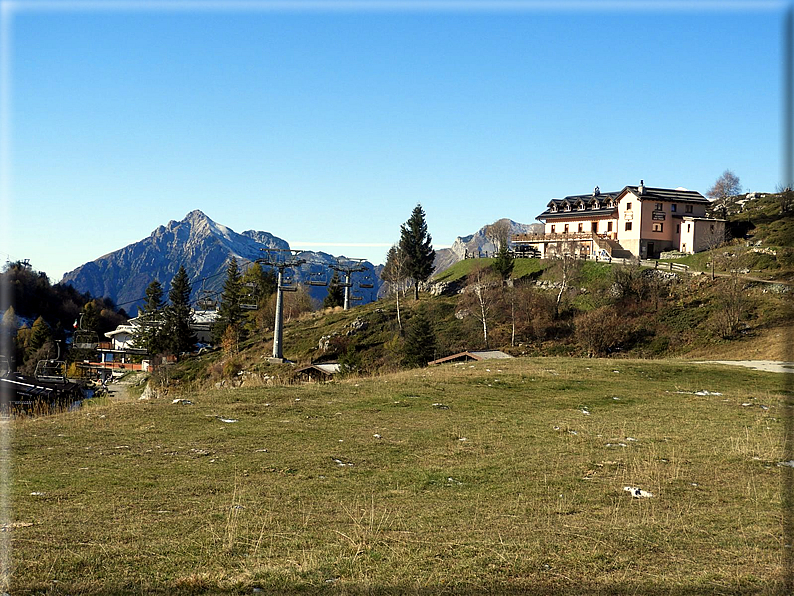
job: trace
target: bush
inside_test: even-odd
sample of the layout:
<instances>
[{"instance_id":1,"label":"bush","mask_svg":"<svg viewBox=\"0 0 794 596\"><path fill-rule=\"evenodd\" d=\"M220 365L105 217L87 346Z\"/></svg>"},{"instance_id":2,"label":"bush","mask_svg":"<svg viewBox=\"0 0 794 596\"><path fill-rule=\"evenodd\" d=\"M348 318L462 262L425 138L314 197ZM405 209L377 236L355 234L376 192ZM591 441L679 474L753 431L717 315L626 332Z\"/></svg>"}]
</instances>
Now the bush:
<instances>
[{"instance_id":1,"label":"bush","mask_svg":"<svg viewBox=\"0 0 794 596\"><path fill-rule=\"evenodd\" d=\"M575 337L578 342L590 357L599 356L604 356L619 346L626 340L627 332L620 314L613 307L607 306L578 316L574 319Z\"/></svg>"}]
</instances>

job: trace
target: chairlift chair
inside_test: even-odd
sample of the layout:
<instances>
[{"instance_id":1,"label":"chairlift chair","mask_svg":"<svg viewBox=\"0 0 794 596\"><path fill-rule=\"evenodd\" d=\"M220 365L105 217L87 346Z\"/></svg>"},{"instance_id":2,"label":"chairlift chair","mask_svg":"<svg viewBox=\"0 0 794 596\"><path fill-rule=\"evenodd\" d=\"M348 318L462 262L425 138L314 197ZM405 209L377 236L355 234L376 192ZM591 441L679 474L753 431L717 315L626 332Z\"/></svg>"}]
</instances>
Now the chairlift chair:
<instances>
[{"instance_id":1,"label":"chairlift chair","mask_svg":"<svg viewBox=\"0 0 794 596\"><path fill-rule=\"evenodd\" d=\"M199 297L197 303L201 310L215 310L217 305L217 301L212 297L215 295L212 291L202 289Z\"/></svg>"},{"instance_id":2,"label":"chairlift chair","mask_svg":"<svg viewBox=\"0 0 794 596\"><path fill-rule=\"evenodd\" d=\"M249 282L244 284L243 285L244 293L241 297L240 308L244 310L255 310L258 308L253 291L256 284Z\"/></svg>"},{"instance_id":3,"label":"chairlift chair","mask_svg":"<svg viewBox=\"0 0 794 596\"><path fill-rule=\"evenodd\" d=\"M81 329L74 332L73 340L72 344L75 349L95 350L98 346L98 337L96 332L84 330Z\"/></svg>"},{"instance_id":4,"label":"chairlift chair","mask_svg":"<svg viewBox=\"0 0 794 596\"><path fill-rule=\"evenodd\" d=\"M66 365L64 361L60 360L43 360L38 361L35 369L34 376L37 380L43 381L66 382Z\"/></svg>"},{"instance_id":5,"label":"chairlift chair","mask_svg":"<svg viewBox=\"0 0 794 596\"><path fill-rule=\"evenodd\" d=\"M310 276L306 283L310 286L323 286L323 287L328 285L328 278L326 273L320 272L315 272L310 274Z\"/></svg>"},{"instance_id":6,"label":"chairlift chair","mask_svg":"<svg viewBox=\"0 0 794 596\"><path fill-rule=\"evenodd\" d=\"M374 284L372 280L371 276L367 275L359 282L359 287L363 289L367 289L374 288Z\"/></svg>"}]
</instances>

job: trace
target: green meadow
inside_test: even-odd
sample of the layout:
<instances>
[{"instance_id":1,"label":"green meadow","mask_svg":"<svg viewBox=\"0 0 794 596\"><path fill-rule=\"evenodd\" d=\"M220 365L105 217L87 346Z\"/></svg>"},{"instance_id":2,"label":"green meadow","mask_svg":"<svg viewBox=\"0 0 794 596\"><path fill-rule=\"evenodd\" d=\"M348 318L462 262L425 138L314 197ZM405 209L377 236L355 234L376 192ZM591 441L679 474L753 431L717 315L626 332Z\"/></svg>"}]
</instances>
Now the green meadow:
<instances>
[{"instance_id":1,"label":"green meadow","mask_svg":"<svg viewBox=\"0 0 794 596\"><path fill-rule=\"evenodd\" d=\"M166 398L89 405L72 413L14 420L7 425L12 457L12 517L3 530L14 564L5 577L9 594L517 594L776 594L784 591L784 487L794 469L782 465L786 409L782 375L724 366L672 361L520 358L445 366L323 384L282 385L186 392ZM636 487L654 496L636 499L624 487Z\"/></svg>"}]
</instances>

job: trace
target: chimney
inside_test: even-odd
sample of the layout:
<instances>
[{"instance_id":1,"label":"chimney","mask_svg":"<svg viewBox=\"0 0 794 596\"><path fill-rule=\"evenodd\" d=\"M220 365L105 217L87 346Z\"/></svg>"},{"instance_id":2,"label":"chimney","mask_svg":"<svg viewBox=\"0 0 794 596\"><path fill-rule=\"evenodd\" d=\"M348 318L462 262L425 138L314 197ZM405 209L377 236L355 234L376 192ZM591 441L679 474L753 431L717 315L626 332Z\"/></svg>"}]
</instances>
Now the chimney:
<instances>
[{"instance_id":1,"label":"chimney","mask_svg":"<svg viewBox=\"0 0 794 596\"><path fill-rule=\"evenodd\" d=\"M640 184L638 188L638 194L640 195L644 195L645 193L644 179L643 181L641 178Z\"/></svg>"},{"instance_id":2,"label":"chimney","mask_svg":"<svg viewBox=\"0 0 794 596\"><path fill-rule=\"evenodd\" d=\"M598 186L596 186L593 191L592 196L595 197L599 196L600 194L600 190Z\"/></svg>"}]
</instances>

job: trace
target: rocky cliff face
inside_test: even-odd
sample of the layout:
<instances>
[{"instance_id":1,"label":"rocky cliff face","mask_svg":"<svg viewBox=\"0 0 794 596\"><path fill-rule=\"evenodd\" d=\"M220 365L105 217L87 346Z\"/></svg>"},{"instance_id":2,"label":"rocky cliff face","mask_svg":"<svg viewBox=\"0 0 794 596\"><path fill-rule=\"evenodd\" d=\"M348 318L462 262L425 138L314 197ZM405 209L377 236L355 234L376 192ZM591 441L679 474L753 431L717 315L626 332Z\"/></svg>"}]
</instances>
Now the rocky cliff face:
<instances>
[{"instance_id":1,"label":"rocky cliff face","mask_svg":"<svg viewBox=\"0 0 794 596\"><path fill-rule=\"evenodd\" d=\"M434 265L434 274L440 273L465 258L465 254L492 254L499 249L485 235L486 225L473 234L457 238L450 248L437 250ZM532 224L522 224L511 220L507 220L510 225L510 235L543 232L543 224L538 223Z\"/></svg>"},{"instance_id":2,"label":"rocky cliff face","mask_svg":"<svg viewBox=\"0 0 794 596\"><path fill-rule=\"evenodd\" d=\"M182 264L185 268L191 281L194 299L202 290L219 291L225 279L225 270L229 259L234 255L243 269L249 262L262 258L264 248L290 249L287 242L267 232L251 230L239 233L212 220L199 210L194 210L181 221L172 221L155 229L149 237L87 263L66 274L60 282L97 297L109 297L133 315L142 301L147 285L155 278L161 283L166 295L172 279ZM306 251L299 256L307 261L292 277L297 283L306 280L312 272L321 270L325 264L336 263L336 258L329 254ZM353 293L363 299L359 302L370 302L376 298L380 280L369 263L364 263L368 271L354 275L353 282L357 283L367 276L366 282L374 281L373 289L354 286ZM321 301L328 289L321 287L311 287L310 294Z\"/></svg>"}]
</instances>

